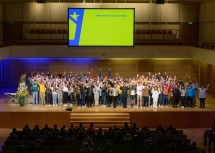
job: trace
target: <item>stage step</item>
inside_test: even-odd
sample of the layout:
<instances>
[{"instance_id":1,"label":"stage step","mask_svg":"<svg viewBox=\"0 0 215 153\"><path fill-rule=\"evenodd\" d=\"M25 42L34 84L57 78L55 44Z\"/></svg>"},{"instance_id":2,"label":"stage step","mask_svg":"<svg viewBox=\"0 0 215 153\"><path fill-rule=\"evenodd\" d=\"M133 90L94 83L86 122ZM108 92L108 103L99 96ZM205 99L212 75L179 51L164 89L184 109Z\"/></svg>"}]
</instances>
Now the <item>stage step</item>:
<instances>
[{"instance_id":1,"label":"stage step","mask_svg":"<svg viewBox=\"0 0 215 153\"><path fill-rule=\"evenodd\" d=\"M128 113L71 113L70 116L70 122L72 125L73 123L75 127L78 127L79 125L79 123L83 123L84 127L89 127L90 122L91 123L94 123L94 126L97 128L101 127L102 128L108 128L116 126L119 127L123 127L125 123L128 123L129 127L130 125L130 114Z\"/></svg>"}]
</instances>

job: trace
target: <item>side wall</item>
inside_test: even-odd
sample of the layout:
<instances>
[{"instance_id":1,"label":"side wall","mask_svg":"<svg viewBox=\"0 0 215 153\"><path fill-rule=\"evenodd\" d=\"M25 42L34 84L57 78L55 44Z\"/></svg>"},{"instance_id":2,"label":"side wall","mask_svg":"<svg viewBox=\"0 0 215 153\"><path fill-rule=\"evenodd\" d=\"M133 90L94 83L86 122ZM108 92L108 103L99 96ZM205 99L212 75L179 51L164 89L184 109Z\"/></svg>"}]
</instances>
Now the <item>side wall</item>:
<instances>
[{"instance_id":1,"label":"side wall","mask_svg":"<svg viewBox=\"0 0 215 153\"><path fill-rule=\"evenodd\" d=\"M214 97L215 97L215 91L214 93L215 85L215 79L214 81L215 75L215 66L204 62L200 62L200 81L201 79L200 85L204 86L205 88L207 84L210 84L209 88L208 93L209 94Z\"/></svg>"},{"instance_id":2,"label":"side wall","mask_svg":"<svg viewBox=\"0 0 215 153\"><path fill-rule=\"evenodd\" d=\"M215 1L211 0L207 0L209 1L203 1L203 3L201 3L199 17L199 43L206 42L215 43L215 8Z\"/></svg>"},{"instance_id":3,"label":"side wall","mask_svg":"<svg viewBox=\"0 0 215 153\"><path fill-rule=\"evenodd\" d=\"M3 45L3 9L1 1L0 4L0 46Z\"/></svg>"}]
</instances>

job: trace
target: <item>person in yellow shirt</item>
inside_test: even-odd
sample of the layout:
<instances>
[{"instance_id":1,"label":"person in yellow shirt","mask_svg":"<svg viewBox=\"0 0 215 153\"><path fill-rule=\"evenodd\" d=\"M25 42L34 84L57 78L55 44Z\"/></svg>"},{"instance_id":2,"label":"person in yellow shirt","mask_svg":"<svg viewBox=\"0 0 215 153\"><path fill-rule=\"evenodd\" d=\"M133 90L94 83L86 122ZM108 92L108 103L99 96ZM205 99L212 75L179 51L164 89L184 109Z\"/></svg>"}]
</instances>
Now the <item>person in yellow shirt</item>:
<instances>
[{"instance_id":1,"label":"person in yellow shirt","mask_svg":"<svg viewBox=\"0 0 215 153\"><path fill-rule=\"evenodd\" d=\"M43 81L42 80L39 84L38 82L39 88L40 102L42 105L45 105L45 92L46 90L45 85Z\"/></svg>"}]
</instances>

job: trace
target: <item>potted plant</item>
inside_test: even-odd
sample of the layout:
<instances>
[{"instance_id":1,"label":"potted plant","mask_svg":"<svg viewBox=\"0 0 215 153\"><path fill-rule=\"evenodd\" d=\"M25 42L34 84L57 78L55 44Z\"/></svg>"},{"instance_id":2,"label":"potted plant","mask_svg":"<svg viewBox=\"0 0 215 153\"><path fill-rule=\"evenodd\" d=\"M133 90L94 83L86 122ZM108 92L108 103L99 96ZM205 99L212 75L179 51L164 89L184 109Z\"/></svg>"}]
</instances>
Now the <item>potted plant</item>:
<instances>
[{"instance_id":1,"label":"potted plant","mask_svg":"<svg viewBox=\"0 0 215 153\"><path fill-rule=\"evenodd\" d=\"M25 105L28 101L29 93L27 89L22 89L24 90L18 90L16 93L16 98L18 105L19 103L21 107L25 106Z\"/></svg>"}]
</instances>

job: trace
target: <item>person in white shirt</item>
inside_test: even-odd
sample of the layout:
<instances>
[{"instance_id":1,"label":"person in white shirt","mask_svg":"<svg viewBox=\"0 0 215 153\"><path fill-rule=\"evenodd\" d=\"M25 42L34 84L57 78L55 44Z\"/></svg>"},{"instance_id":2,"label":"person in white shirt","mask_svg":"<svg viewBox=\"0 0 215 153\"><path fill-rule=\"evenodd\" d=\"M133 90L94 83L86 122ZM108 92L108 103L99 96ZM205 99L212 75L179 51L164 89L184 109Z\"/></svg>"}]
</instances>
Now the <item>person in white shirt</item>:
<instances>
[{"instance_id":1,"label":"person in white shirt","mask_svg":"<svg viewBox=\"0 0 215 153\"><path fill-rule=\"evenodd\" d=\"M57 95L58 95L56 86L54 85L51 86L52 94L52 100L53 106L57 106Z\"/></svg>"},{"instance_id":2,"label":"person in white shirt","mask_svg":"<svg viewBox=\"0 0 215 153\"><path fill-rule=\"evenodd\" d=\"M100 86L97 82L94 86L93 90L94 96L95 106L98 106L99 102L100 88Z\"/></svg>"},{"instance_id":3,"label":"person in white shirt","mask_svg":"<svg viewBox=\"0 0 215 153\"><path fill-rule=\"evenodd\" d=\"M153 108L157 108L158 99L159 97L159 93L160 93L157 87L154 87L152 90L153 106Z\"/></svg>"},{"instance_id":4,"label":"person in white shirt","mask_svg":"<svg viewBox=\"0 0 215 153\"><path fill-rule=\"evenodd\" d=\"M68 87L68 83L66 82L64 82L63 85L63 90L62 88L63 92L63 102L64 106L67 106L68 96L68 89L69 91Z\"/></svg>"},{"instance_id":5,"label":"person in white shirt","mask_svg":"<svg viewBox=\"0 0 215 153\"><path fill-rule=\"evenodd\" d=\"M140 107L142 107L142 94L143 86L141 82L138 82L137 87L137 108Z\"/></svg>"},{"instance_id":6,"label":"person in white shirt","mask_svg":"<svg viewBox=\"0 0 215 153\"><path fill-rule=\"evenodd\" d=\"M199 94L200 104L200 108L204 109L205 107L206 91L208 90L209 86L209 85L208 83L206 88L205 88L202 86L201 88L197 88L199 89Z\"/></svg>"}]
</instances>

